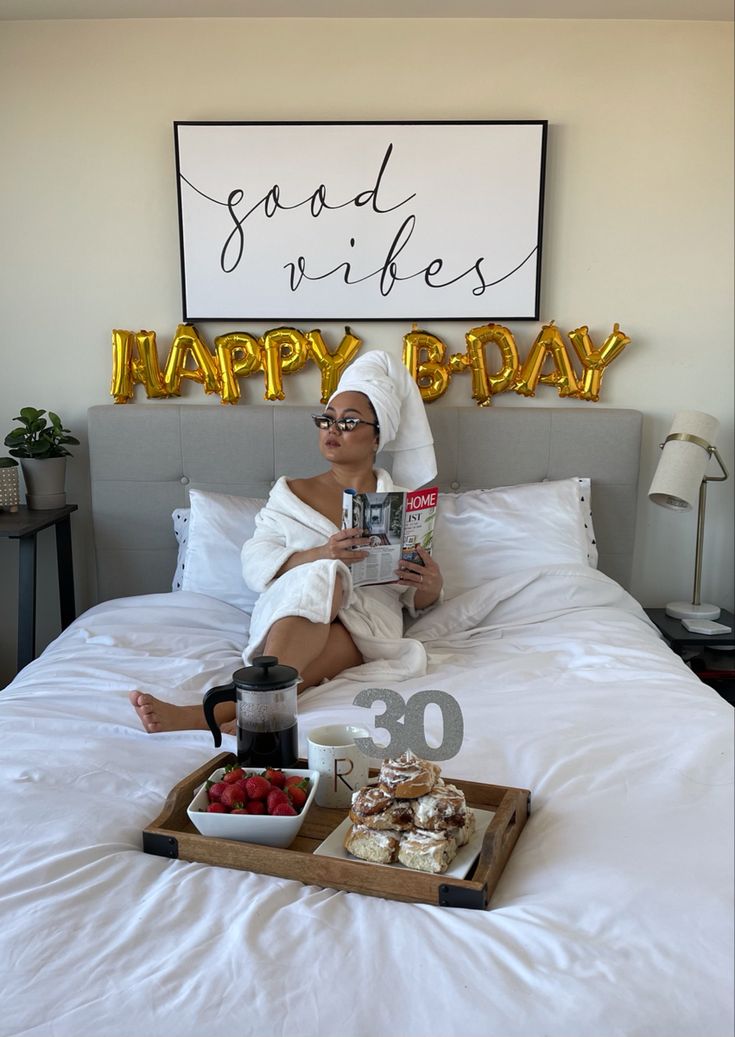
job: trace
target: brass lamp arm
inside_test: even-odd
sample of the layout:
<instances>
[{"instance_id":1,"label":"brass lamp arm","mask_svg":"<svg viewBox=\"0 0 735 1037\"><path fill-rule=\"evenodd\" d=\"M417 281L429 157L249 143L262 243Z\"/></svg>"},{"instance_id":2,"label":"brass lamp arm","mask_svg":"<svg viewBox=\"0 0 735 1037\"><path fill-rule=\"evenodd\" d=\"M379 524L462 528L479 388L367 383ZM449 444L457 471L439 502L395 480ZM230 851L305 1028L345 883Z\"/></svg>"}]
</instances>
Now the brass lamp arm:
<instances>
[{"instance_id":1,"label":"brass lamp arm","mask_svg":"<svg viewBox=\"0 0 735 1037\"><path fill-rule=\"evenodd\" d=\"M661 450L668 441L680 441L691 442L705 449L710 456L713 456L718 463L723 474L721 476L707 475L703 476L703 481L725 481L729 476L728 471L716 447L708 443L700 437L695 435L684 433L675 433L667 436L663 444L661 444Z\"/></svg>"}]
</instances>

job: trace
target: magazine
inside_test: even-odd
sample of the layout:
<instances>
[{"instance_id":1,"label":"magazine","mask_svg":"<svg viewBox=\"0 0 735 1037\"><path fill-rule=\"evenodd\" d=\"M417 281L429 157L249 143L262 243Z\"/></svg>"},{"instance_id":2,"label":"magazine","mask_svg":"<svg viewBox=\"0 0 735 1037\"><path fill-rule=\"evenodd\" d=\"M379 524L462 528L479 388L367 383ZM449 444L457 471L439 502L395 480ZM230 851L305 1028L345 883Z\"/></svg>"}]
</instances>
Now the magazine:
<instances>
[{"instance_id":1,"label":"magazine","mask_svg":"<svg viewBox=\"0 0 735 1037\"><path fill-rule=\"evenodd\" d=\"M396 570L402 557L415 563L422 564L415 547L420 546L430 554L431 550L438 497L438 487L411 491L392 491L369 493L346 490L343 494L342 528L361 527L371 542L367 548L368 556L364 559L353 562L350 567L355 586L393 582L397 582Z\"/></svg>"}]
</instances>

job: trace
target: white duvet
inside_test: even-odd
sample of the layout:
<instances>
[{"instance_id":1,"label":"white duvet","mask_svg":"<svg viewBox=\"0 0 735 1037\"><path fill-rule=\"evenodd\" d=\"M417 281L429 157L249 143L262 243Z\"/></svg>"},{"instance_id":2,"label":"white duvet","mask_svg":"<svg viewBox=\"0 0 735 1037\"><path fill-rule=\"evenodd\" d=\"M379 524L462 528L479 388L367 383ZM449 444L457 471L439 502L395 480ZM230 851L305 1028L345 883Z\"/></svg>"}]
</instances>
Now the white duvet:
<instances>
[{"instance_id":1,"label":"white duvet","mask_svg":"<svg viewBox=\"0 0 735 1037\"><path fill-rule=\"evenodd\" d=\"M671 654L633 600L611 581L590 569L556 567L508 577L439 606L412 625L411 636L425 642L430 664L428 677L385 683L407 698L415 689L440 688L457 697L465 716L465 740L460 755L444 764L445 775L531 788L533 809L487 912L395 903L259 875L143 855L140 831L157 816L173 783L215 754L209 731L145 735L126 697L133 687L190 704L240 666L248 616L214 599L185 592L106 602L80 618L0 695L3 799L0 865L0 959L3 968L2 1035L45 1037L269 1037L440 1037L459 1034L487 1037L730 1037L733 1030L733 710ZM306 693L300 698L300 739L316 723L371 719L351 702L363 684L356 672ZM440 741L440 723L429 710L430 740Z\"/></svg>"}]
</instances>

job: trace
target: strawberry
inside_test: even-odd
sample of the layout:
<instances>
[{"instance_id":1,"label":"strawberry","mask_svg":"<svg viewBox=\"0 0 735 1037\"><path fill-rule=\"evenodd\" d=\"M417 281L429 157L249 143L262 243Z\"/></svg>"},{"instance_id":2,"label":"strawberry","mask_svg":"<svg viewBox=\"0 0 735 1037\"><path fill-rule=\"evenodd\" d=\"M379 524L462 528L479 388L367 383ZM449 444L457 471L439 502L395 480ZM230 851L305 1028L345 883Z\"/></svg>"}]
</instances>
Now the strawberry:
<instances>
[{"instance_id":1,"label":"strawberry","mask_svg":"<svg viewBox=\"0 0 735 1037\"><path fill-rule=\"evenodd\" d=\"M297 785L307 780L301 776L297 775L291 775L285 778L285 786L288 787L292 785Z\"/></svg>"},{"instance_id":2,"label":"strawberry","mask_svg":"<svg viewBox=\"0 0 735 1037\"><path fill-rule=\"evenodd\" d=\"M244 804L247 800L247 793L243 785L239 783L234 783L226 786L221 795L219 802L226 808L231 809L237 805Z\"/></svg>"},{"instance_id":3,"label":"strawberry","mask_svg":"<svg viewBox=\"0 0 735 1037\"><path fill-rule=\"evenodd\" d=\"M249 798L255 800L265 800L271 789L271 784L263 776L255 775L246 779L246 790Z\"/></svg>"},{"instance_id":4,"label":"strawberry","mask_svg":"<svg viewBox=\"0 0 735 1037\"><path fill-rule=\"evenodd\" d=\"M266 813L266 806L263 800L256 799L252 799L246 804L245 810L247 813L257 815Z\"/></svg>"},{"instance_id":5,"label":"strawberry","mask_svg":"<svg viewBox=\"0 0 735 1037\"><path fill-rule=\"evenodd\" d=\"M207 812L217 812L224 813L229 811L219 802L216 801L209 804L207 808Z\"/></svg>"},{"instance_id":6,"label":"strawberry","mask_svg":"<svg viewBox=\"0 0 735 1037\"><path fill-rule=\"evenodd\" d=\"M208 789L208 794L209 802L219 802L222 793L226 787L225 783L220 781L212 784Z\"/></svg>"},{"instance_id":7,"label":"strawberry","mask_svg":"<svg viewBox=\"0 0 735 1037\"><path fill-rule=\"evenodd\" d=\"M241 767L237 766L226 771L222 779L222 781L228 784L236 782L244 778L245 777L245 773Z\"/></svg>"},{"instance_id":8,"label":"strawberry","mask_svg":"<svg viewBox=\"0 0 735 1037\"><path fill-rule=\"evenodd\" d=\"M271 812L273 816L291 816L296 815L297 811L288 802L282 802L277 804Z\"/></svg>"},{"instance_id":9,"label":"strawberry","mask_svg":"<svg viewBox=\"0 0 735 1037\"><path fill-rule=\"evenodd\" d=\"M264 773L263 777L278 789L282 789L286 783L286 776L282 770L273 768L268 768Z\"/></svg>"},{"instance_id":10,"label":"strawberry","mask_svg":"<svg viewBox=\"0 0 735 1037\"><path fill-rule=\"evenodd\" d=\"M289 803L288 797L284 791L280 788L272 788L267 797L266 804L268 813L273 814L274 807L279 803Z\"/></svg>"},{"instance_id":11,"label":"strawberry","mask_svg":"<svg viewBox=\"0 0 735 1037\"><path fill-rule=\"evenodd\" d=\"M307 791L300 785L295 784L288 787L288 797L297 811L300 811L307 799Z\"/></svg>"},{"instance_id":12,"label":"strawberry","mask_svg":"<svg viewBox=\"0 0 735 1037\"><path fill-rule=\"evenodd\" d=\"M242 806L243 807L237 807L230 811L231 814L247 814L251 812L246 807Z\"/></svg>"}]
</instances>

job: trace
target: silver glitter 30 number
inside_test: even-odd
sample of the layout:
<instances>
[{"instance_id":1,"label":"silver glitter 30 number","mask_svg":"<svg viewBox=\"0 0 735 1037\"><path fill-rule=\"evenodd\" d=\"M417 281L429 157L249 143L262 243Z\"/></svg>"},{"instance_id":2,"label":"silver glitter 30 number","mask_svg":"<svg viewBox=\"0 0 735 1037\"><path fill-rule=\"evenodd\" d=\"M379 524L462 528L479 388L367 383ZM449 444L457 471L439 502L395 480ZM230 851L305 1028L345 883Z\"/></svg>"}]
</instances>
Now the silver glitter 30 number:
<instances>
[{"instance_id":1,"label":"silver glitter 30 number","mask_svg":"<svg viewBox=\"0 0 735 1037\"><path fill-rule=\"evenodd\" d=\"M353 701L354 705L370 708L377 702L382 702L386 709L375 717L375 727L386 730L390 737L386 746L378 746L372 738L356 738L355 743L360 751L373 758L396 757L409 749L424 760L443 761L456 756L461 748L464 732L463 718L459 703L449 694L440 690L430 690L415 692L406 702L398 692L384 688L367 688L358 693ZM443 736L440 746L432 747L427 743L425 731L425 712L428 705L437 705L442 714Z\"/></svg>"}]
</instances>

